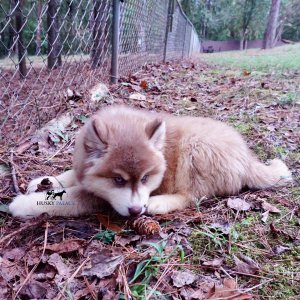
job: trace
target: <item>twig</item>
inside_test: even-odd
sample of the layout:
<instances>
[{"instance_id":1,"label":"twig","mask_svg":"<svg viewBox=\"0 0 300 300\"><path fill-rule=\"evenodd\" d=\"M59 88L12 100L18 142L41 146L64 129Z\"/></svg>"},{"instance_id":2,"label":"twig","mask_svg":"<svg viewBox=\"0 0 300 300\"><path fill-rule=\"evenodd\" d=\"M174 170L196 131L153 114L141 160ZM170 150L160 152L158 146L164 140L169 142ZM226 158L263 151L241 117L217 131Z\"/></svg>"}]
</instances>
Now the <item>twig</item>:
<instances>
[{"instance_id":1,"label":"twig","mask_svg":"<svg viewBox=\"0 0 300 300\"><path fill-rule=\"evenodd\" d=\"M66 143L54 153L54 154L47 158L45 162L49 162L50 161L66 147L71 145L74 141L75 140L71 140Z\"/></svg>"},{"instance_id":2,"label":"twig","mask_svg":"<svg viewBox=\"0 0 300 300\"><path fill-rule=\"evenodd\" d=\"M9 162L10 162L11 169L11 173L13 182L13 186L16 193L19 194L20 192L17 181L16 174L15 165L13 161L13 151L11 151L11 154Z\"/></svg>"},{"instance_id":3,"label":"twig","mask_svg":"<svg viewBox=\"0 0 300 300\"><path fill-rule=\"evenodd\" d=\"M44 255L47 243L48 231L49 224L50 223L46 222L46 227L44 237L44 241L43 250L39 260L34 266L29 273L17 291L13 299L14 300L16 299L18 295L21 290L29 280L31 276L35 270L38 266L42 259Z\"/></svg>"},{"instance_id":4,"label":"twig","mask_svg":"<svg viewBox=\"0 0 300 300\"><path fill-rule=\"evenodd\" d=\"M119 271L121 275L123 282L124 291L125 299L128 300L132 299L131 294L131 293L128 283L124 268L124 266L122 265L119 267Z\"/></svg>"},{"instance_id":5,"label":"twig","mask_svg":"<svg viewBox=\"0 0 300 300\"><path fill-rule=\"evenodd\" d=\"M70 278L69 278L65 281L63 290L61 291L59 296L58 296L57 300L60 300L62 296L64 296L66 290L68 285L69 285L69 284L75 277L81 269L86 263L90 258L91 257L87 257L75 271Z\"/></svg>"},{"instance_id":6,"label":"twig","mask_svg":"<svg viewBox=\"0 0 300 300\"><path fill-rule=\"evenodd\" d=\"M169 265L167 263L167 265L165 269L159 278L155 285L151 290L150 294L147 296L146 300L150 300L153 294L157 289L161 282L163 278L165 278L167 275L171 270Z\"/></svg>"},{"instance_id":7,"label":"twig","mask_svg":"<svg viewBox=\"0 0 300 300\"><path fill-rule=\"evenodd\" d=\"M266 281L252 287L247 289L243 290L244 292L248 292L257 288L263 285L272 281L274 280L272 279L270 279Z\"/></svg>"},{"instance_id":8,"label":"twig","mask_svg":"<svg viewBox=\"0 0 300 300\"><path fill-rule=\"evenodd\" d=\"M283 219L287 217L287 216L291 214L292 215L293 215L296 209L295 207L293 210L292 208L292 210L285 214L281 217L275 220L274 219L274 223L278 223Z\"/></svg>"},{"instance_id":9,"label":"twig","mask_svg":"<svg viewBox=\"0 0 300 300\"><path fill-rule=\"evenodd\" d=\"M235 245L241 248L249 249L250 250L254 252L254 253L263 254L267 254L270 252L262 249L257 249L243 245L239 243L235 243Z\"/></svg>"},{"instance_id":10,"label":"twig","mask_svg":"<svg viewBox=\"0 0 300 300\"><path fill-rule=\"evenodd\" d=\"M235 274L246 276L256 278L264 279L268 279L268 277L256 275L247 273L245 273L234 271Z\"/></svg>"},{"instance_id":11,"label":"twig","mask_svg":"<svg viewBox=\"0 0 300 300\"><path fill-rule=\"evenodd\" d=\"M93 300L97 300L97 295L94 289L90 284L87 279L85 275L83 278L84 278L84 281L93 299Z\"/></svg>"},{"instance_id":12,"label":"twig","mask_svg":"<svg viewBox=\"0 0 300 300\"><path fill-rule=\"evenodd\" d=\"M242 296L243 296L243 294L247 293L265 284L266 284L273 280L271 279L267 280L265 282L261 282L261 283L254 286L250 288L239 290L238 290L236 294L232 295L230 295L230 297L227 296L223 297L214 298L214 299L219 300L228 300L230 298L231 299L235 299L235 297ZM227 290L225 290L223 291L226 292ZM229 291L231 291L232 290L228 290Z\"/></svg>"},{"instance_id":13,"label":"twig","mask_svg":"<svg viewBox=\"0 0 300 300\"><path fill-rule=\"evenodd\" d=\"M220 269L222 272L230 278L233 279L233 278L221 265Z\"/></svg>"}]
</instances>

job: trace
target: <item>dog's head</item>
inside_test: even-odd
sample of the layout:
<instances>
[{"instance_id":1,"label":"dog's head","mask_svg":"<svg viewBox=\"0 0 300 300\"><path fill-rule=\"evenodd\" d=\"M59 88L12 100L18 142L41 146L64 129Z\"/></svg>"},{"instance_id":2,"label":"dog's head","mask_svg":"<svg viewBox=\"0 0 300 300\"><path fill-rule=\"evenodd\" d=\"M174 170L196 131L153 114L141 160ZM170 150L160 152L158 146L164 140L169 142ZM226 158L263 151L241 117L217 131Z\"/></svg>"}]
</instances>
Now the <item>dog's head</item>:
<instances>
[{"instance_id":1,"label":"dog's head","mask_svg":"<svg viewBox=\"0 0 300 300\"><path fill-rule=\"evenodd\" d=\"M124 216L137 215L144 213L146 209L150 193L159 187L162 181L166 167L163 151L165 140L166 128L164 122L152 116L133 110L119 108L116 110L105 110L92 118L85 126L80 133L76 141L74 157L74 169L80 182L86 190L109 202L114 209L120 214Z\"/></svg>"}]
</instances>

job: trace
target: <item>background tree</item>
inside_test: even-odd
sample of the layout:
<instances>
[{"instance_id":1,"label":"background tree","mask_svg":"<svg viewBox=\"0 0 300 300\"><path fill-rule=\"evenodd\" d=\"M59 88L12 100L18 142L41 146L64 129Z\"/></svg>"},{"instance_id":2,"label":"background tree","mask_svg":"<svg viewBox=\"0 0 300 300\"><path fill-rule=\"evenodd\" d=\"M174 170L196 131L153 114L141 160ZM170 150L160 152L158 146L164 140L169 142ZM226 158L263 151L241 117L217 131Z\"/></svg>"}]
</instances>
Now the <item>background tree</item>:
<instances>
[{"instance_id":1,"label":"background tree","mask_svg":"<svg viewBox=\"0 0 300 300\"><path fill-rule=\"evenodd\" d=\"M36 44L36 49L35 54L38 55L41 53L41 48L42 38L41 33L42 35L42 2L41 0L37 0L36 7L37 20L36 29L36 40L35 38Z\"/></svg>"},{"instance_id":2,"label":"background tree","mask_svg":"<svg viewBox=\"0 0 300 300\"><path fill-rule=\"evenodd\" d=\"M92 67L95 68L99 66L103 62L108 45L106 39L108 32L108 23L109 5L109 0L93 0L94 5L93 12L93 17L91 25L92 27L91 29L93 33L92 38L92 49L91 53Z\"/></svg>"},{"instance_id":3,"label":"background tree","mask_svg":"<svg viewBox=\"0 0 300 300\"><path fill-rule=\"evenodd\" d=\"M27 74L26 57L26 52L25 43L23 37L23 33L25 22L23 15L23 12L24 0L14 0L16 9L15 11L16 27L17 39L17 43L19 66L20 78L25 78Z\"/></svg>"},{"instance_id":4,"label":"background tree","mask_svg":"<svg viewBox=\"0 0 300 300\"><path fill-rule=\"evenodd\" d=\"M270 10L271 0L182 0L181 2L183 9L194 25L201 38L205 39L220 40L240 40L242 48L246 48L247 40L262 39L266 30L267 18ZM276 41L282 37L289 40L300 41L300 0L281 0L279 21L277 22L276 37Z\"/></svg>"},{"instance_id":5,"label":"background tree","mask_svg":"<svg viewBox=\"0 0 300 300\"><path fill-rule=\"evenodd\" d=\"M275 40L276 42L281 39L285 39L295 41L299 41L300 39L300 1L298 0L281 0L280 8L280 12L279 19L277 24L276 35Z\"/></svg>"},{"instance_id":6,"label":"background tree","mask_svg":"<svg viewBox=\"0 0 300 300\"><path fill-rule=\"evenodd\" d=\"M276 32L278 21L280 6L280 0L272 0L272 2L269 13L268 17L267 26L264 35L263 44L262 48L264 49L273 48L275 44Z\"/></svg>"},{"instance_id":7,"label":"background tree","mask_svg":"<svg viewBox=\"0 0 300 300\"><path fill-rule=\"evenodd\" d=\"M48 33L47 31L48 39L48 68L51 69L55 68L62 65L61 50L60 34L58 14L59 8L59 6L57 0L49 0L48 4L47 15L47 23Z\"/></svg>"}]
</instances>

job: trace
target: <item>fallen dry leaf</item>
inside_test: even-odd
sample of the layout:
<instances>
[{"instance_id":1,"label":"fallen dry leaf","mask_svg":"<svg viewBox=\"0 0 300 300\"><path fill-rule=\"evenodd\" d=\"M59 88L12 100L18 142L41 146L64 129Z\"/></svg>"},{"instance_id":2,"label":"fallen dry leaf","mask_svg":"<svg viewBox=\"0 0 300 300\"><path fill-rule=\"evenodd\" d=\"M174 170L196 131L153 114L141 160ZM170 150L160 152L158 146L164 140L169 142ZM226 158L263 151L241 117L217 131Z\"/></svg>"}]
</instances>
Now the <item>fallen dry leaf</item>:
<instances>
[{"instance_id":1,"label":"fallen dry leaf","mask_svg":"<svg viewBox=\"0 0 300 300\"><path fill-rule=\"evenodd\" d=\"M50 245L47 245L46 248L48 250L59 253L66 253L76 251L80 249L86 242L86 241L78 239L66 239L68 240L63 240L62 242Z\"/></svg>"},{"instance_id":2,"label":"fallen dry leaf","mask_svg":"<svg viewBox=\"0 0 300 300\"><path fill-rule=\"evenodd\" d=\"M214 223L211 224L210 227L213 228L220 230L222 233L227 235L230 234L232 226L231 225L228 221L224 220L221 220L221 221Z\"/></svg>"},{"instance_id":3,"label":"fallen dry leaf","mask_svg":"<svg viewBox=\"0 0 300 300\"><path fill-rule=\"evenodd\" d=\"M186 107L185 110L190 111L195 110L198 108L195 106L189 106L191 107Z\"/></svg>"},{"instance_id":4,"label":"fallen dry leaf","mask_svg":"<svg viewBox=\"0 0 300 300\"><path fill-rule=\"evenodd\" d=\"M202 265L212 267L218 268L223 264L224 260L224 258L222 257L220 258L216 258L210 261L204 261L202 264Z\"/></svg>"},{"instance_id":5,"label":"fallen dry leaf","mask_svg":"<svg viewBox=\"0 0 300 300\"><path fill-rule=\"evenodd\" d=\"M250 209L251 205L247 202L244 200L240 198L228 198L227 202L227 206L235 210L240 211L248 211Z\"/></svg>"},{"instance_id":6,"label":"fallen dry leaf","mask_svg":"<svg viewBox=\"0 0 300 300\"><path fill-rule=\"evenodd\" d=\"M33 145L32 141L26 141L19 145L15 152L16 152L17 155L22 154L33 146ZM0 168L1 170L1 166L0 164Z\"/></svg>"},{"instance_id":7,"label":"fallen dry leaf","mask_svg":"<svg viewBox=\"0 0 300 300\"><path fill-rule=\"evenodd\" d=\"M208 293L210 294L208 299L213 299L240 300L251 299L254 297L250 294L239 291L236 283L234 279L226 278L225 277L223 284L223 286L214 286L212 290Z\"/></svg>"},{"instance_id":8,"label":"fallen dry leaf","mask_svg":"<svg viewBox=\"0 0 300 300\"><path fill-rule=\"evenodd\" d=\"M291 251L291 248L287 246L279 245L277 245L273 247L272 250L274 254L279 255L280 255L286 252Z\"/></svg>"},{"instance_id":9,"label":"fallen dry leaf","mask_svg":"<svg viewBox=\"0 0 300 300\"><path fill-rule=\"evenodd\" d=\"M122 229L119 225L112 223L111 222L110 217L107 215L99 214L98 212L97 217L97 218L102 225L107 229L115 232L118 233L122 231Z\"/></svg>"},{"instance_id":10,"label":"fallen dry leaf","mask_svg":"<svg viewBox=\"0 0 300 300\"><path fill-rule=\"evenodd\" d=\"M134 93L130 95L129 98L129 99L134 100L140 101L144 101L146 100L146 96L142 94L138 93Z\"/></svg>"},{"instance_id":11,"label":"fallen dry leaf","mask_svg":"<svg viewBox=\"0 0 300 300\"><path fill-rule=\"evenodd\" d=\"M140 87L144 89L145 91L148 87L148 82L146 80L142 80L140 84Z\"/></svg>"},{"instance_id":12,"label":"fallen dry leaf","mask_svg":"<svg viewBox=\"0 0 300 300\"><path fill-rule=\"evenodd\" d=\"M22 275L22 270L18 267L17 262L12 262L6 259L3 259L1 256L0 258L0 279L2 279L2 278L8 282L9 282Z\"/></svg>"},{"instance_id":13,"label":"fallen dry leaf","mask_svg":"<svg viewBox=\"0 0 300 300\"><path fill-rule=\"evenodd\" d=\"M14 248L5 252L4 253L3 258L5 259L9 259L10 261L13 260L19 260L24 257L25 253L25 249L21 248ZM0 263L1 265L1 261Z\"/></svg>"},{"instance_id":14,"label":"fallen dry leaf","mask_svg":"<svg viewBox=\"0 0 300 300\"><path fill-rule=\"evenodd\" d=\"M197 275L190 271L174 271L171 276L171 277L173 281L173 285L177 287L184 287L182 286L187 285L191 284L196 281L197 277Z\"/></svg>"},{"instance_id":15,"label":"fallen dry leaf","mask_svg":"<svg viewBox=\"0 0 300 300\"><path fill-rule=\"evenodd\" d=\"M259 267L256 262L254 262L251 258L246 256L242 254L238 254L239 257L233 255L234 260L236 265L234 269L239 273L250 274L254 274L258 272L259 268Z\"/></svg>"},{"instance_id":16,"label":"fallen dry leaf","mask_svg":"<svg viewBox=\"0 0 300 300\"><path fill-rule=\"evenodd\" d=\"M90 256L91 260L90 265L85 267L82 272L82 275L91 276L96 276L100 279L110 275L114 272L119 265L124 261L124 257L121 252L115 249L103 249L98 252L99 253L94 253Z\"/></svg>"},{"instance_id":17,"label":"fallen dry leaf","mask_svg":"<svg viewBox=\"0 0 300 300\"><path fill-rule=\"evenodd\" d=\"M107 86L103 83L99 83L93 87L90 91L90 98L91 102L98 102L104 99L109 96L109 90Z\"/></svg>"},{"instance_id":18,"label":"fallen dry leaf","mask_svg":"<svg viewBox=\"0 0 300 300\"><path fill-rule=\"evenodd\" d=\"M47 290L49 287L49 285L45 283L43 283L36 281L31 280L31 282L30 282L23 287L20 292L20 295L27 298L28 299L44 299L46 298Z\"/></svg>"},{"instance_id":19,"label":"fallen dry leaf","mask_svg":"<svg viewBox=\"0 0 300 300\"><path fill-rule=\"evenodd\" d=\"M55 253L51 254L53 255L50 255L48 260L47 263L52 266L55 267L61 277L65 279L69 278L71 275L71 271L69 267L65 264L62 258L59 254Z\"/></svg>"},{"instance_id":20,"label":"fallen dry leaf","mask_svg":"<svg viewBox=\"0 0 300 300\"><path fill-rule=\"evenodd\" d=\"M265 201L263 201L261 205L262 205L262 208L266 211L268 211L272 213L281 213L281 211L276 207Z\"/></svg>"},{"instance_id":21,"label":"fallen dry leaf","mask_svg":"<svg viewBox=\"0 0 300 300\"><path fill-rule=\"evenodd\" d=\"M262 216L261 220L265 223L267 222L269 215L269 211L268 210L266 211L263 213L262 212Z\"/></svg>"}]
</instances>

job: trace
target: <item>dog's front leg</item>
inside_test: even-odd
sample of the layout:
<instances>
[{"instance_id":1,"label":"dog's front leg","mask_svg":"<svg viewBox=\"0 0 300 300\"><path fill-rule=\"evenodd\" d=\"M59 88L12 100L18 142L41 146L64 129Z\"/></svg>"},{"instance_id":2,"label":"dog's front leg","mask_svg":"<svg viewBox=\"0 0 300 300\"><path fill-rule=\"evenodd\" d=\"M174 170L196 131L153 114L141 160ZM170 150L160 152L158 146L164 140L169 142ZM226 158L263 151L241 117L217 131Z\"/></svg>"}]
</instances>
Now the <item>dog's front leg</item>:
<instances>
[{"instance_id":1,"label":"dog's front leg","mask_svg":"<svg viewBox=\"0 0 300 300\"><path fill-rule=\"evenodd\" d=\"M13 216L28 217L36 216L42 213L47 213L52 216L76 216L84 214L93 212L93 206L95 202L92 196L84 192L81 187L71 187L65 189L66 193L62 197L62 202L54 199L46 200L47 196L46 192L40 192L17 196L9 206L9 210Z\"/></svg>"},{"instance_id":2,"label":"dog's front leg","mask_svg":"<svg viewBox=\"0 0 300 300\"><path fill-rule=\"evenodd\" d=\"M187 207L189 203L188 197L178 194L164 194L166 195L162 195L154 196L150 197L148 202L147 211L150 214L163 214L171 212L175 210L178 210L183 209Z\"/></svg>"},{"instance_id":3,"label":"dog's front leg","mask_svg":"<svg viewBox=\"0 0 300 300\"><path fill-rule=\"evenodd\" d=\"M42 180L48 178L52 184L52 188L57 189L62 188L66 188L74 186L77 184L76 176L74 171L73 170L69 170L57 176L44 176L34 179L28 184L27 193L31 193L36 191L38 186L38 184L40 184Z\"/></svg>"}]
</instances>

